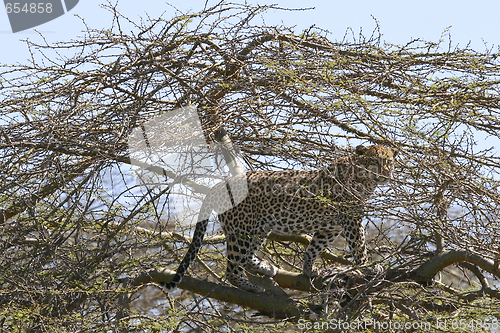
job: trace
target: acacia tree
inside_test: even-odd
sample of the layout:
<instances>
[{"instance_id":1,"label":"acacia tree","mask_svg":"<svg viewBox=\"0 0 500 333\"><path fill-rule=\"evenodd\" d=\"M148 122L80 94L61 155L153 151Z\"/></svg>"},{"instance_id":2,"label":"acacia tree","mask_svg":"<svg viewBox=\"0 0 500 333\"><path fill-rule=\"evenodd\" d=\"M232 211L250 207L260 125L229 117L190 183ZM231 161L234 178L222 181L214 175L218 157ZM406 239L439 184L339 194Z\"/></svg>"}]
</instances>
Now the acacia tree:
<instances>
[{"instance_id":1,"label":"acacia tree","mask_svg":"<svg viewBox=\"0 0 500 333\"><path fill-rule=\"evenodd\" d=\"M110 30L87 30L82 40L46 45L28 43L33 56L27 63L3 67L1 77L0 170L0 224L1 228L0 287L0 327L5 331L21 328L31 332L60 331L157 331L164 330L207 331L222 329L295 331L299 318L348 321L367 319L424 322L438 329L444 319L494 321L500 316L498 283L500 259L498 209L498 158L490 140L498 140L499 66L496 53L443 47L443 43L414 40L403 46L384 44L377 33L368 38L358 35L335 42L327 32L315 27L298 34L288 27L264 25L259 18L271 7L223 4L196 13L180 14L170 19L156 18L138 25L121 16L113 6L114 20ZM312 281L299 274L302 256L310 236L280 237L272 234L261 253L281 268L274 280L249 275L253 282L265 285L270 291L257 295L233 288L224 281L224 237L216 225L178 291L167 296L154 282L168 281L190 242L189 212L181 215L172 208L183 198L201 201L210 187L196 179L180 178L163 163L139 164L164 180L164 187L144 187L134 179L128 136L156 116L164 115L188 104L196 108L206 142L220 142L227 163L234 155L230 145L238 146L246 170L314 169L328 166L359 143L380 143L400 151L390 186L379 188L367 207L365 219L370 256L384 268L383 273L369 279L350 267L342 240L322 256L320 276ZM134 28L131 34L124 33L124 25Z\"/></svg>"}]
</instances>

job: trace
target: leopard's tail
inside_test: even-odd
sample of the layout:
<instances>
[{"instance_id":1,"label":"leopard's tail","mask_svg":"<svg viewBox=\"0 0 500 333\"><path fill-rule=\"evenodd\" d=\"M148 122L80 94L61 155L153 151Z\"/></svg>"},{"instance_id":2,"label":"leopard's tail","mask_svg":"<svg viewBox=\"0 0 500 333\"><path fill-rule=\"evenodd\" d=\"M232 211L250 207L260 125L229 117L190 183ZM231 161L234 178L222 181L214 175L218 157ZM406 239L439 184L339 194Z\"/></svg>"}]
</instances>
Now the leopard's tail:
<instances>
[{"instance_id":1,"label":"leopard's tail","mask_svg":"<svg viewBox=\"0 0 500 333\"><path fill-rule=\"evenodd\" d=\"M182 261L177 269L176 273L171 281L167 283L165 282L160 282L159 285L163 287L167 292L170 292L177 288L177 287L182 280L188 268L194 260L201 246L207 227L210 215L213 209L212 205L210 203L211 200L205 200L203 203L198 216L198 221L196 225L192 241L189 246L188 250Z\"/></svg>"}]
</instances>

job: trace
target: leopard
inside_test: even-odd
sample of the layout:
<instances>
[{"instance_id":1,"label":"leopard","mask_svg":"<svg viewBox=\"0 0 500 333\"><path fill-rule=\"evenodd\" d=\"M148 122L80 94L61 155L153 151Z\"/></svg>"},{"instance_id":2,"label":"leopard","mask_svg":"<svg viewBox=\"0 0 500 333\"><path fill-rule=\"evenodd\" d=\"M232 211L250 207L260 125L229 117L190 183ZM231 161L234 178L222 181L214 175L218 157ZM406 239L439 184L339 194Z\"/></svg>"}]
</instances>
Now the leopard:
<instances>
[{"instance_id":1,"label":"leopard","mask_svg":"<svg viewBox=\"0 0 500 333\"><path fill-rule=\"evenodd\" d=\"M200 249L212 211L216 212L225 236L227 257L226 278L232 285L248 292L259 293L265 291L262 287L252 284L245 275L245 270L249 268L258 274L274 277L279 270L266 260L259 258L257 252L271 233L283 235L313 234L304 254L302 273L311 279L319 274L313 270L313 264L320 254L332 244L339 234L343 235L354 259L354 265L365 266L368 261L363 220L367 203L378 185L387 184L392 176L397 150L381 145L358 145L354 152L316 170L250 171L230 178L213 186L201 206L192 240L184 257L171 281L159 283L168 292L176 289Z\"/></svg>"}]
</instances>

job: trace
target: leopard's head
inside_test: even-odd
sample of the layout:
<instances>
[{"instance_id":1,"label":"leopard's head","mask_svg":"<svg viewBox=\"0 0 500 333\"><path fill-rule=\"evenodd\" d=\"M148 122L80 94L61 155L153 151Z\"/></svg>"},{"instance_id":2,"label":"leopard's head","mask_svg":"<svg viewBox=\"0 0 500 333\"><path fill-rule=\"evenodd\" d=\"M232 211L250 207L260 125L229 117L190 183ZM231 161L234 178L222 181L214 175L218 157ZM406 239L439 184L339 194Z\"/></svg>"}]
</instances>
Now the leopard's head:
<instances>
[{"instance_id":1,"label":"leopard's head","mask_svg":"<svg viewBox=\"0 0 500 333\"><path fill-rule=\"evenodd\" d=\"M366 147L362 145L355 148L358 170L357 178L368 178L374 181L378 184L384 184L388 182L391 176L391 174L394 168L394 159L397 155L397 151L380 145L374 145Z\"/></svg>"}]
</instances>

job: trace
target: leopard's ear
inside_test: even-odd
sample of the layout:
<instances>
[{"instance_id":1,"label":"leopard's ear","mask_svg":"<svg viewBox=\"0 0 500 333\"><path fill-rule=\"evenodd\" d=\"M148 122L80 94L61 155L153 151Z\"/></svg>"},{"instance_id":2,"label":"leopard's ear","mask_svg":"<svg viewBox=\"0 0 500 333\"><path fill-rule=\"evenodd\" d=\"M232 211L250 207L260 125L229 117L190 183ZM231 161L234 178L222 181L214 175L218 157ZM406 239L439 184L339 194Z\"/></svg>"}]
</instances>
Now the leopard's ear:
<instances>
[{"instance_id":1,"label":"leopard's ear","mask_svg":"<svg viewBox=\"0 0 500 333\"><path fill-rule=\"evenodd\" d=\"M393 154L394 159L399 153L399 150L394 148L392 148Z\"/></svg>"},{"instance_id":2,"label":"leopard's ear","mask_svg":"<svg viewBox=\"0 0 500 333\"><path fill-rule=\"evenodd\" d=\"M362 145L358 145L355 150L356 154L360 155L364 155L366 153L367 149L367 148Z\"/></svg>"}]
</instances>

